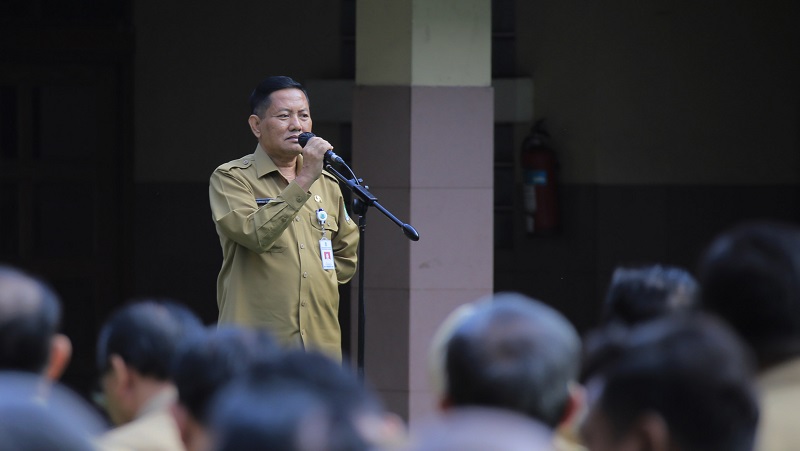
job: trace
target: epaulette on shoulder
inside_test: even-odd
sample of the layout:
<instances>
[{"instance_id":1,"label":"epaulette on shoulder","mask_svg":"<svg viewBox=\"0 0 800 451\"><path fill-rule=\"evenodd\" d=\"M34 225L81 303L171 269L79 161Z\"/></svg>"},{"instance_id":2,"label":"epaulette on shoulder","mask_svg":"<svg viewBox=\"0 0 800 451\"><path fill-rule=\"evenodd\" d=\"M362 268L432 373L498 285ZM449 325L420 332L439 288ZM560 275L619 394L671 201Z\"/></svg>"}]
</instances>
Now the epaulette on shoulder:
<instances>
[{"instance_id":1,"label":"epaulette on shoulder","mask_svg":"<svg viewBox=\"0 0 800 451\"><path fill-rule=\"evenodd\" d=\"M218 170L228 171L232 169L244 169L249 167L254 164L255 155L248 155L243 157L223 164L219 166Z\"/></svg>"}]
</instances>

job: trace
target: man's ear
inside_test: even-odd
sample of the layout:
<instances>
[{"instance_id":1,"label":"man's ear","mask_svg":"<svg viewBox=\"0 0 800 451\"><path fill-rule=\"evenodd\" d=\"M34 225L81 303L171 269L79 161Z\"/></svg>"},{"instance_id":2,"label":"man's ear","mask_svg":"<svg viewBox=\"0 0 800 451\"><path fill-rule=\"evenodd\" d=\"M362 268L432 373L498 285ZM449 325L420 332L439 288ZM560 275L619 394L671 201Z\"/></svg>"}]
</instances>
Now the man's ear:
<instances>
[{"instance_id":1,"label":"man's ear","mask_svg":"<svg viewBox=\"0 0 800 451\"><path fill-rule=\"evenodd\" d=\"M55 334L51 340L49 361L45 370L45 377L51 381L57 381L63 374L70 361L72 353L72 345L70 340L66 335L60 334Z\"/></svg>"},{"instance_id":2,"label":"man's ear","mask_svg":"<svg viewBox=\"0 0 800 451\"><path fill-rule=\"evenodd\" d=\"M641 441L642 446L640 449L652 451L666 451L670 449L670 439L669 428L662 416L654 412L649 412L639 417L634 424L632 429L637 438Z\"/></svg>"},{"instance_id":3,"label":"man's ear","mask_svg":"<svg viewBox=\"0 0 800 451\"><path fill-rule=\"evenodd\" d=\"M259 128L258 127L260 123L261 119L256 115L250 115L248 119L248 123L250 127L251 131L256 137L256 138L260 138L261 136L261 132Z\"/></svg>"},{"instance_id":4,"label":"man's ear","mask_svg":"<svg viewBox=\"0 0 800 451\"><path fill-rule=\"evenodd\" d=\"M445 394L440 398L439 399L439 410L443 412L447 410L451 410L449 409L454 406L452 402L450 402L450 397Z\"/></svg>"},{"instance_id":5,"label":"man's ear","mask_svg":"<svg viewBox=\"0 0 800 451\"><path fill-rule=\"evenodd\" d=\"M586 389L580 384L576 382L572 382L568 384L568 390L569 396L561 419L556 428L560 438L569 443L577 444L581 443L581 438L580 429L585 420L588 413L588 407Z\"/></svg>"},{"instance_id":6,"label":"man's ear","mask_svg":"<svg viewBox=\"0 0 800 451\"><path fill-rule=\"evenodd\" d=\"M122 357L117 354L113 354L109 356L110 365L113 376L113 388L118 391L127 389L131 385L133 376L131 371L126 364Z\"/></svg>"},{"instance_id":7,"label":"man's ear","mask_svg":"<svg viewBox=\"0 0 800 451\"><path fill-rule=\"evenodd\" d=\"M585 388L580 384L576 382L570 382L568 385L568 390L569 396L560 425L575 425L579 424L585 414L587 409L586 394Z\"/></svg>"}]
</instances>

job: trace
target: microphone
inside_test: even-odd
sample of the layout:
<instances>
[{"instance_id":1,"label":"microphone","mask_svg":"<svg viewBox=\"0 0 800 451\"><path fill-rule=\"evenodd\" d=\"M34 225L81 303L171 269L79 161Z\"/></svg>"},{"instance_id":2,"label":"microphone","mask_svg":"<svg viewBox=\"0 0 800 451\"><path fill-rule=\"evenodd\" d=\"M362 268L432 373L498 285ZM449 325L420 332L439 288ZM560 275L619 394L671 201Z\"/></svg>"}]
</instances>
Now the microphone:
<instances>
[{"instance_id":1,"label":"microphone","mask_svg":"<svg viewBox=\"0 0 800 451\"><path fill-rule=\"evenodd\" d=\"M330 149L325 152L323 160L327 164L339 163L344 165L345 161ZM298 137L298 142L303 148L310 139L316 136L316 135L310 132L302 132Z\"/></svg>"}]
</instances>

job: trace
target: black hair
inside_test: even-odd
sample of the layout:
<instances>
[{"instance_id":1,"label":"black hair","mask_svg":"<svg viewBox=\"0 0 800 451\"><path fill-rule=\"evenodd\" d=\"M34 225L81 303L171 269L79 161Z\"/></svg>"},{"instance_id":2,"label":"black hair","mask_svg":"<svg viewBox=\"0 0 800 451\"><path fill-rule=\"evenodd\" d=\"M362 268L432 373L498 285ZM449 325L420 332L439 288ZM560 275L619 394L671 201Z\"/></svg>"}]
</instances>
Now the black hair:
<instances>
[{"instance_id":1,"label":"black hair","mask_svg":"<svg viewBox=\"0 0 800 451\"><path fill-rule=\"evenodd\" d=\"M334 416L332 424L335 441L345 443L360 442L358 431L354 428L354 420L361 415L382 414L383 407L380 401L364 380L363 384L349 367L344 367L339 363L320 353L297 350L285 352L279 359L260 365L254 365L249 375L250 380L260 381L283 380L299 381L309 390L317 394L325 403Z\"/></svg>"},{"instance_id":2,"label":"black hair","mask_svg":"<svg viewBox=\"0 0 800 451\"><path fill-rule=\"evenodd\" d=\"M61 318L61 302L54 290L43 281L10 266L0 266L0 369L41 373L48 363L52 339L58 330Z\"/></svg>"},{"instance_id":3,"label":"black hair","mask_svg":"<svg viewBox=\"0 0 800 451\"><path fill-rule=\"evenodd\" d=\"M322 354L297 350L289 350L272 359L254 364L245 375L216 395L210 415L213 430L224 443L219 449L262 449L263 445L281 442L282 446L275 445L274 449L302 449L297 444L300 423L309 419L313 411L324 423L323 439L327 450L366 450L368 445L365 438L359 432L355 423L360 415L382 412L380 404L370 391L361 384L353 372Z\"/></svg>"},{"instance_id":4,"label":"black hair","mask_svg":"<svg viewBox=\"0 0 800 451\"><path fill-rule=\"evenodd\" d=\"M236 377L244 373L248 367L256 362L269 360L278 353L277 343L265 330L249 329L243 327L226 325L221 327L209 326L206 332L187 339L179 346L172 364L172 379L178 390L179 402L184 405L195 419L203 423L207 421L209 405L215 393Z\"/></svg>"},{"instance_id":5,"label":"black hair","mask_svg":"<svg viewBox=\"0 0 800 451\"><path fill-rule=\"evenodd\" d=\"M202 331L202 323L196 315L186 307L174 301L168 300L146 300L131 303L117 310L102 327L97 344L97 367L101 374L110 368L110 356L114 354L119 355L126 364L138 371L141 375L152 377L159 380L169 380L172 360L176 350L182 340Z\"/></svg>"},{"instance_id":6,"label":"black hair","mask_svg":"<svg viewBox=\"0 0 800 451\"><path fill-rule=\"evenodd\" d=\"M334 418L322 398L301 383L287 380L273 381L268 385L256 387L236 382L224 390L214 408L211 419L211 427L214 439L213 448L218 451L258 451L269 449L288 451L350 451L367 450L362 446L339 446L330 439L331 423Z\"/></svg>"},{"instance_id":7,"label":"black hair","mask_svg":"<svg viewBox=\"0 0 800 451\"><path fill-rule=\"evenodd\" d=\"M792 225L774 222L760 221L740 224L722 233L713 240L700 259L698 274L703 305L709 310L722 317L737 330L742 337L752 345L761 359L766 352L777 353L784 351L796 355L800 350L800 254L800 228Z\"/></svg>"},{"instance_id":8,"label":"black hair","mask_svg":"<svg viewBox=\"0 0 800 451\"><path fill-rule=\"evenodd\" d=\"M480 406L501 408L521 413L553 427L562 420L569 398L569 384L577 379L580 359L580 340L575 329L560 313L538 301L516 293L500 293L480 305L455 329L446 347L446 375L448 400L454 406Z\"/></svg>"},{"instance_id":9,"label":"black hair","mask_svg":"<svg viewBox=\"0 0 800 451\"><path fill-rule=\"evenodd\" d=\"M655 264L639 267L619 267L615 269L605 297L601 323L606 324L616 322L629 326L673 312L696 308L699 288L697 281L688 271L682 268Z\"/></svg>"},{"instance_id":10,"label":"black hair","mask_svg":"<svg viewBox=\"0 0 800 451\"><path fill-rule=\"evenodd\" d=\"M311 103L307 92L303 85L289 77L285 76L269 76L261 81L258 85L252 92L249 99L251 114L255 115L262 119L265 112L269 107L270 103L270 95L274 92L279 90L293 88L301 90L304 94L308 102Z\"/></svg>"},{"instance_id":11,"label":"black hair","mask_svg":"<svg viewBox=\"0 0 800 451\"><path fill-rule=\"evenodd\" d=\"M596 404L609 419L613 435L619 439L630 431L640 417L653 412L661 416L668 426L671 439L681 449L689 451L714 450L740 451L751 450L754 442L759 413L750 357L737 335L722 322L713 317L695 313L670 315L636 326L622 339L608 342L606 347L594 350L603 355L603 360L589 376L588 386L591 393L598 386L599 396Z\"/></svg>"},{"instance_id":12,"label":"black hair","mask_svg":"<svg viewBox=\"0 0 800 451\"><path fill-rule=\"evenodd\" d=\"M301 381L315 391L321 393L324 399L328 400L331 406L348 415L359 412L371 412L382 411L383 407L378 399L364 381L362 383L349 367L344 367L339 363L320 353L296 350L291 350L284 353L278 358L265 363L253 365L252 369L249 373L250 378L265 380L271 378L283 378Z\"/></svg>"}]
</instances>

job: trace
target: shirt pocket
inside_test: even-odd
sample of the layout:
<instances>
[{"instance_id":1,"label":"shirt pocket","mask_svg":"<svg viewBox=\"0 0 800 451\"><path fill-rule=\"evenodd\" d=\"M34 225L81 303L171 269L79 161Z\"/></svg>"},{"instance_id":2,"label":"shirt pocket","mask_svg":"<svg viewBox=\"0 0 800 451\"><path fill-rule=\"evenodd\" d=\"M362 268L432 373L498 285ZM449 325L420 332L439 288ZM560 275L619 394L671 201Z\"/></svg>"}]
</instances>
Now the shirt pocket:
<instances>
[{"instance_id":1,"label":"shirt pocket","mask_svg":"<svg viewBox=\"0 0 800 451\"><path fill-rule=\"evenodd\" d=\"M338 221L336 215L329 214L324 226L326 233L327 238L331 239L335 236L338 231ZM319 231L321 236L323 228L320 224L318 220L315 212L313 213L309 213L309 219L313 228Z\"/></svg>"}]
</instances>

